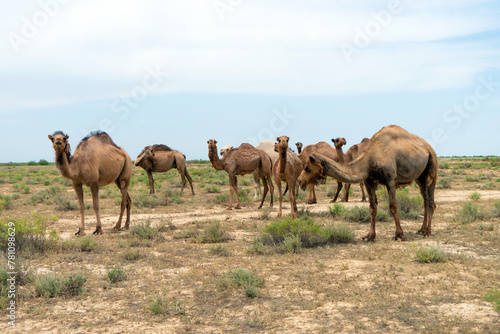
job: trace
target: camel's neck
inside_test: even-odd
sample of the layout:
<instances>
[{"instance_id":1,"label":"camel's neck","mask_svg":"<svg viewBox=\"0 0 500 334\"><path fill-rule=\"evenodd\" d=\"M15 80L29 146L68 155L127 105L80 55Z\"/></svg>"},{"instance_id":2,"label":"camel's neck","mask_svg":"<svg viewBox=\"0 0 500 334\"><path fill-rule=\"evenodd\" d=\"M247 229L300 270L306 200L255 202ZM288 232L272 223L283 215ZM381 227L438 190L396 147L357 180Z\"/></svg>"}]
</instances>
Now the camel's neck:
<instances>
[{"instance_id":1,"label":"camel's neck","mask_svg":"<svg viewBox=\"0 0 500 334\"><path fill-rule=\"evenodd\" d=\"M302 149L299 145L299 147L297 147L298 153L299 155L302 151Z\"/></svg>"},{"instance_id":2,"label":"camel's neck","mask_svg":"<svg viewBox=\"0 0 500 334\"><path fill-rule=\"evenodd\" d=\"M217 170L223 170L224 168L224 166L222 162L219 158L217 151L217 150L216 146L215 148L209 148L209 159L213 167Z\"/></svg>"},{"instance_id":3,"label":"camel's neck","mask_svg":"<svg viewBox=\"0 0 500 334\"><path fill-rule=\"evenodd\" d=\"M280 168L279 169L279 173L282 174L285 172L285 168L287 163L287 149L282 147L280 147L279 150L278 155L279 153L279 164Z\"/></svg>"},{"instance_id":4,"label":"camel's neck","mask_svg":"<svg viewBox=\"0 0 500 334\"><path fill-rule=\"evenodd\" d=\"M323 156L320 160L323 160L326 175L334 178L341 182L346 183L358 183L364 181L368 176L368 159L366 155L362 155L360 158L351 163L345 164L338 163L333 160L327 158Z\"/></svg>"},{"instance_id":5,"label":"camel's neck","mask_svg":"<svg viewBox=\"0 0 500 334\"><path fill-rule=\"evenodd\" d=\"M60 151L56 151L56 167L60 170L63 177L70 179L75 179L74 174L71 163L71 154L68 152Z\"/></svg>"},{"instance_id":6,"label":"camel's neck","mask_svg":"<svg viewBox=\"0 0 500 334\"><path fill-rule=\"evenodd\" d=\"M340 163L343 164L345 163L345 159L344 154L342 148L343 147L336 147L336 150L338 158Z\"/></svg>"}]
</instances>

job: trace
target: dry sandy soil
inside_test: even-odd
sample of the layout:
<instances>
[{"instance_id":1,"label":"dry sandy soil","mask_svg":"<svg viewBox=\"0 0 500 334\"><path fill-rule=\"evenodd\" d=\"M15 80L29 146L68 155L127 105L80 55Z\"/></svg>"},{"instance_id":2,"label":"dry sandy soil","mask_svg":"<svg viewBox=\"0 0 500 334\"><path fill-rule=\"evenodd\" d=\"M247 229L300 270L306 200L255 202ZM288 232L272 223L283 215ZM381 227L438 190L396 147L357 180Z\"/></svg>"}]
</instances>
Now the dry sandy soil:
<instances>
[{"instance_id":1,"label":"dry sandy soil","mask_svg":"<svg viewBox=\"0 0 500 334\"><path fill-rule=\"evenodd\" d=\"M500 314L483 296L494 288L500 288L500 225L494 203L500 199L500 172L485 159L441 159L440 178L449 179L449 188L436 190L437 209L434 217L432 237L424 238L416 234L422 220L403 220L402 226L408 238L407 242L393 241L394 224L392 219L377 223L376 243L364 242L360 238L368 232L368 224L346 221L329 216L330 200L327 193L337 184L331 180L318 188L318 205L305 206L304 193L298 201L299 208L319 225L347 224L355 235L353 242L301 249L298 253L284 253L277 247L265 246L262 254L249 252L266 225L276 221L277 208L257 210L257 203L247 198L241 210L227 211L224 195L228 193L227 176L224 172L215 173L207 164L189 164L189 169L195 181L195 197L186 192L179 196L178 177L175 170L157 177L158 197L165 196L167 204L151 208L134 206L130 231L110 232L118 216L117 191L111 187L101 190L101 210L104 234L99 236L90 235L95 228L95 218L87 191L86 231L95 244L90 251L82 251L81 239L74 236L79 224L79 210L62 211L50 201L32 204L31 197L50 187L60 186L74 205L77 199L68 183L61 179L54 166L0 166L0 195L18 194L11 208L0 212L3 219L22 218L34 211L45 216L56 215L58 219L49 220L47 232L55 230L60 238L46 252L23 255L23 263L34 277L53 273L59 276L79 273L87 278L82 295L50 298L37 296L34 280L18 287L18 318L14 327L9 327L5 316L0 322L0 331L16 333L376 333L498 333ZM242 288L223 285L224 273L242 267L265 279L255 298L247 297ZM219 221L229 240L216 244L202 242L198 237L213 221ZM421 247L435 246L449 257L445 263L419 263L415 254ZM142 170L135 169L132 196L136 204L147 197L147 183ZM483 214L475 221L462 223L460 214L463 204L472 201ZM161 228L152 240L139 239L131 231L142 223ZM170 303L163 314L155 314L148 307L159 294ZM117 267L122 267L128 278L122 282L110 283L106 272ZM353 185L349 203L341 203L346 208L368 205L361 202L359 187ZM240 186L253 196L251 177L240 178ZM482 195L474 202L469 197L475 191ZM410 194L418 197L418 189L410 186ZM139 255L137 259L126 259L131 252ZM284 214L289 215L289 204L284 203Z\"/></svg>"}]
</instances>

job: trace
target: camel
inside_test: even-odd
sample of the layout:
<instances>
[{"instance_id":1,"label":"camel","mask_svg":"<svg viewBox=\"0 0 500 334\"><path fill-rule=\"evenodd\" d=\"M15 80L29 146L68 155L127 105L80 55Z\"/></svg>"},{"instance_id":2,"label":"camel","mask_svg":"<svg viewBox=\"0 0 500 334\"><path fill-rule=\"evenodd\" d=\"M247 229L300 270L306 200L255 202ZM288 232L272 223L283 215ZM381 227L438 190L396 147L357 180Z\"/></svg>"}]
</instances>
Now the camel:
<instances>
[{"instance_id":1,"label":"camel","mask_svg":"<svg viewBox=\"0 0 500 334\"><path fill-rule=\"evenodd\" d=\"M275 143L271 141L263 141L254 147L261 150L268 154L272 161L273 167L278 158L278 154L275 150ZM258 199L260 195L261 192L260 187L260 179L258 171L253 172L254 188L254 200Z\"/></svg>"},{"instance_id":2,"label":"camel","mask_svg":"<svg viewBox=\"0 0 500 334\"><path fill-rule=\"evenodd\" d=\"M278 188L279 207L277 217L282 217L282 208L283 194L281 190L281 182L283 181L287 182L287 186L290 190L289 195L289 199L292 219L297 218L295 213L297 210L296 199L295 184L302 170L302 164L295 153L294 153L288 148L289 137L285 136L277 137L277 142L278 158L276 162L273 166L273 170L274 180Z\"/></svg>"},{"instance_id":3,"label":"camel","mask_svg":"<svg viewBox=\"0 0 500 334\"><path fill-rule=\"evenodd\" d=\"M158 173L166 172L173 168L177 169L181 177L181 194L185 187L187 178L191 189L192 195L195 195L192 180L187 170L185 156L181 153L165 145L154 145L145 147L137 157L134 165L142 168L146 171L149 180L150 194L155 194L154 185L153 172L160 172Z\"/></svg>"},{"instance_id":4,"label":"camel","mask_svg":"<svg viewBox=\"0 0 500 334\"><path fill-rule=\"evenodd\" d=\"M223 170L227 172L229 176L230 192L230 202L226 210L232 210L233 200L233 191L236 195L237 201L236 210L241 208L237 184L237 175L244 175L252 173L258 169L260 178L263 180L264 190L261 203L258 209L262 208L266 196L268 191L268 183L270 188L271 200L270 205L272 208L273 202L273 194L274 188L271 177L272 171L272 163L271 159L264 151L257 149L250 144L244 143L238 147L226 152L224 156L220 159L217 153L217 140L212 139L207 141L209 151L208 155L213 167L217 170Z\"/></svg>"},{"instance_id":5,"label":"camel","mask_svg":"<svg viewBox=\"0 0 500 334\"><path fill-rule=\"evenodd\" d=\"M341 163L347 163L353 161L360 153L364 148L369 138L364 138L360 144L354 145L344 154L341 148L337 148L339 138L336 139L332 139L332 141L335 145L340 164ZM344 190L344 195L340 202L348 202L350 188L351 184L346 184ZM360 186L362 194L362 202L366 202L366 197L364 189L363 183L360 183ZM342 145L346 145L345 138Z\"/></svg>"},{"instance_id":6,"label":"camel","mask_svg":"<svg viewBox=\"0 0 500 334\"><path fill-rule=\"evenodd\" d=\"M331 147L328 143L323 141L313 145L309 145L305 147L301 150L298 146L302 147L301 145L297 145L297 147L301 152L298 157L304 167L307 162L309 156L316 152L326 156L334 160L338 161L338 156L336 150ZM315 191L315 183L308 184L309 190L309 197L305 204L313 204L317 203ZM337 191L332 201L332 203L336 201L339 193L342 188L342 184L338 183ZM321 180L322 182L326 180Z\"/></svg>"},{"instance_id":7,"label":"camel","mask_svg":"<svg viewBox=\"0 0 500 334\"><path fill-rule=\"evenodd\" d=\"M222 156L224 156L226 152L227 152L233 149L233 146L229 145L224 146L222 149L221 147L220 154Z\"/></svg>"},{"instance_id":8,"label":"camel","mask_svg":"<svg viewBox=\"0 0 500 334\"><path fill-rule=\"evenodd\" d=\"M295 144L297 148L298 154L300 154L302 152L303 144L300 142L299 142L295 143Z\"/></svg>"},{"instance_id":9,"label":"camel","mask_svg":"<svg viewBox=\"0 0 500 334\"><path fill-rule=\"evenodd\" d=\"M75 234L79 236L85 235L84 216L85 207L83 197L83 185L90 187L93 200L93 207L96 217L96 229L92 234L102 234L102 229L99 211L99 188L114 182L120 190L122 195L120 216L113 230L120 230L124 210L127 209L127 215L124 229L129 229L131 204L131 199L128 193L132 172L132 163L128 154L114 143L107 133L98 131L92 133L81 140L72 156L68 140L69 136L58 130L47 137L52 141L55 152L56 167L61 171L62 176L71 180L78 198L81 217L79 229Z\"/></svg>"},{"instance_id":10,"label":"camel","mask_svg":"<svg viewBox=\"0 0 500 334\"><path fill-rule=\"evenodd\" d=\"M342 182L349 183L355 183L364 182L369 197L371 220L369 233L363 239L370 241L375 241L376 234L375 229L375 223L377 212L377 204L376 189L379 183L385 185L389 194L390 211L395 221L396 228L395 239L407 240L401 227L396 200L396 189L407 186L416 181L424 201L424 214L423 223L419 231L424 236L431 236L431 226L432 216L436 207L434 200L434 192L437 180L438 163L437 156L433 148L423 139L396 125L391 125L383 128L370 139L361 153L355 160L347 164L340 164L321 154L315 153L310 156L299 178L299 184L304 188L308 185L330 176Z\"/></svg>"}]
</instances>

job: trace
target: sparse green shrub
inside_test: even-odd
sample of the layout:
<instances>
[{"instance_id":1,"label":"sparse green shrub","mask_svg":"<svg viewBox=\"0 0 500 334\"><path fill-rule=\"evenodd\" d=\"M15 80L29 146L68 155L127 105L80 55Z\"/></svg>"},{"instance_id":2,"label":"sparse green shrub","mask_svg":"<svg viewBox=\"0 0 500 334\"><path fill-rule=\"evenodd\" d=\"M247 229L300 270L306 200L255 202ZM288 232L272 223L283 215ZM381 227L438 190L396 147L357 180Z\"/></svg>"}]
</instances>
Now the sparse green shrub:
<instances>
[{"instance_id":1,"label":"sparse green shrub","mask_svg":"<svg viewBox=\"0 0 500 334\"><path fill-rule=\"evenodd\" d=\"M250 254L253 254L262 255L266 253L266 248L265 246L260 239L261 238L255 238L254 241L251 246L247 248L247 252Z\"/></svg>"},{"instance_id":2,"label":"sparse green shrub","mask_svg":"<svg viewBox=\"0 0 500 334\"><path fill-rule=\"evenodd\" d=\"M466 175L465 177L465 181L468 182L480 182L480 178L477 176L470 175Z\"/></svg>"},{"instance_id":3,"label":"sparse green shrub","mask_svg":"<svg viewBox=\"0 0 500 334\"><path fill-rule=\"evenodd\" d=\"M168 316L184 315L186 313L186 309L182 306L182 302L172 297L168 297L163 294L165 293L158 293L151 299L146 308L155 314L159 315Z\"/></svg>"},{"instance_id":4,"label":"sparse green shrub","mask_svg":"<svg viewBox=\"0 0 500 334\"><path fill-rule=\"evenodd\" d=\"M409 188L401 189L396 191L396 203L398 207L398 211L400 218L405 219L416 220L420 218L419 212L423 209L423 199L420 195L412 196ZM380 207L385 210L389 210L389 203L387 191L377 191L378 196L381 204Z\"/></svg>"},{"instance_id":5,"label":"sparse green shrub","mask_svg":"<svg viewBox=\"0 0 500 334\"><path fill-rule=\"evenodd\" d=\"M208 193L220 193L221 191L219 186L215 185L211 186L209 186L205 187L205 191Z\"/></svg>"},{"instance_id":6,"label":"sparse green shrub","mask_svg":"<svg viewBox=\"0 0 500 334\"><path fill-rule=\"evenodd\" d=\"M83 290L83 286L86 281L86 277L79 274L72 274L66 277L58 277L54 274L48 274L44 275L37 276L34 283L35 287L35 293L37 297L45 297L49 298L60 297L74 296L82 294Z\"/></svg>"},{"instance_id":7,"label":"sparse green shrub","mask_svg":"<svg viewBox=\"0 0 500 334\"><path fill-rule=\"evenodd\" d=\"M492 290L486 293L483 297L485 300L494 304L495 308L496 311L500 311L500 289L498 288L493 288Z\"/></svg>"},{"instance_id":8,"label":"sparse green shrub","mask_svg":"<svg viewBox=\"0 0 500 334\"><path fill-rule=\"evenodd\" d=\"M483 220L487 217L486 216L485 212L476 204L472 202L466 202L462 204L462 208L457 215L457 219L460 223L464 224L473 222L479 220Z\"/></svg>"},{"instance_id":9,"label":"sparse green shrub","mask_svg":"<svg viewBox=\"0 0 500 334\"><path fill-rule=\"evenodd\" d=\"M215 198L215 202L218 204L223 204L221 205L228 204L229 195L227 194L217 194Z\"/></svg>"},{"instance_id":10,"label":"sparse green shrub","mask_svg":"<svg viewBox=\"0 0 500 334\"><path fill-rule=\"evenodd\" d=\"M30 196L29 201L28 199L29 204L34 205L42 203L48 205L54 203L55 198L61 198L65 192L66 191L62 188L57 186L52 186L52 187L45 189L43 189L34 194Z\"/></svg>"},{"instance_id":11,"label":"sparse green shrub","mask_svg":"<svg viewBox=\"0 0 500 334\"><path fill-rule=\"evenodd\" d=\"M44 216L33 212L31 215L23 218L13 219L6 218L4 219L0 218L0 250L3 252L7 250L9 234L12 230L12 228L15 228L15 244L16 250L20 253L24 253L28 255L34 252L42 253L54 247L58 238L57 233L50 233L47 237L47 229L49 224L58 220L58 218L54 216Z\"/></svg>"},{"instance_id":12,"label":"sparse green shrub","mask_svg":"<svg viewBox=\"0 0 500 334\"><path fill-rule=\"evenodd\" d=\"M365 207L355 206L346 210L344 214L344 219L350 222L364 223L368 223L371 221L371 217L370 213L369 208Z\"/></svg>"},{"instance_id":13,"label":"sparse green shrub","mask_svg":"<svg viewBox=\"0 0 500 334\"><path fill-rule=\"evenodd\" d=\"M127 279L127 276L122 267L117 267L112 269L107 272L107 277L111 283L115 283L123 281Z\"/></svg>"},{"instance_id":14,"label":"sparse green shrub","mask_svg":"<svg viewBox=\"0 0 500 334\"><path fill-rule=\"evenodd\" d=\"M440 249L434 246L429 246L431 247L422 247L417 250L415 254L416 256L416 260L421 263L441 263L446 262L448 261L448 257L446 253Z\"/></svg>"},{"instance_id":15,"label":"sparse green shrub","mask_svg":"<svg viewBox=\"0 0 500 334\"><path fill-rule=\"evenodd\" d=\"M210 254L216 255L219 256L226 256L226 257L230 255L230 253L228 249L225 245L218 244L218 245L211 246L209 249Z\"/></svg>"},{"instance_id":16,"label":"sparse green shrub","mask_svg":"<svg viewBox=\"0 0 500 334\"><path fill-rule=\"evenodd\" d=\"M470 199L474 201L478 201L482 196L479 192L475 191L476 192L471 193L469 196Z\"/></svg>"},{"instance_id":17,"label":"sparse green shrub","mask_svg":"<svg viewBox=\"0 0 500 334\"><path fill-rule=\"evenodd\" d=\"M329 237L329 241L335 243L351 243L355 236L354 232L348 225L344 224L335 224L327 229Z\"/></svg>"},{"instance_id":18,"label":"sparse green shrub","mask_svg":"<svg viewBox=\"0 0 500 334\"><path fill-rule=\"evenodd\" d=\"M8 210L13 208L13 206L12 197L7 195L1 195L0 193L0 212L4 210Z\"/></svg>"},{"instance_id":19,"label":"sparse green shrub","mask_svg":"<svg viewBox=\"0 0 500 334\"><path fill-rule=\"evenodd\" d=\"M271 209L267 207L264 208L263 207L259 216L259 219L262 220L269 220L270 218Z\"/></svg>"},{"instance_id":20,"label":"sparse green shrub","mask_svg":"<svg viewBox=\"0 0 500 334\"><path fill-rule=\"evenodd\" d=\"M288 216L283 219L272 223L266 226L261 234L261 239L264 244L275 245L279 245L284 242L286 238L299 238L302 247L313 247L325 244L328 242L328 233L323 227L317 224L311 219L306 220L302 219L292 219Z\"/></svg>"},{"instance_id":21,"label":"sparse green shrub","mask_svg":"<svg viewBox=\"0 0 500 334\"><path fill-rule=\"evenodd\" d=\"M217 243L226 242L229 238L226 231L222 229L221 225L219 221L215 221L209 224L209 225L202 234L198 237L198 241L202 243Z\"/></svg>"},{"instance_id":22,"label":"sparse green shrub","mask_svg":"<svg viewBox=\"0 0 500 334\"><path fill-rule=\"evenodd\" d=\"M302 244L301 239L299 235L294 235L292 236L286 236L279 246L281 251L284 253L298 253L300 252L302 248Z\"/></svg>"},{"instance_id":23,"label":"sparse green shrub","mask_svg":"<svg viewBox=\"0 0 500 334\"><path fill-rule=\"evenodd\" d=\"M223 289L225 289L231 286L242 288L247 296L251 298L257 297L258 289L264 285L264 279L260 277L255 273L246 269L238 268L238 269L224 273L223 274L224 277L218 282L218 286Z\"/></svg>"},{"instance_id":24,"label":"sparse green shrub","mask_svg":"<svg viewBox=\"0 0 500 334\"><path fill-rule=\"evenodd\" d=\"M139 250L130 250L123 254L122 255L123 259L124 259L127 261L135 261L139 259L141 257L140 252Z\"/></svg>"},{"instance_id":25,"label":"sparse green shrub","mask_svg":"<svg viewBox=\"0 0 500 334\"><path fill-rule=\"evenodd\" d=\"M310 219L312 215L310 209L305 207L303 207L299 209L296 214L297 216L297 218L301 219L306 220Z\"/></svg>"},{"instance_id":26,"label":"sparse green shrub","mask_svg":"<svg viewBox=\"0 0 500 334\"><path fill-rule=\"evenodd\" d=\"M149 194L141 193L132 196L132 202L135 207L140 208L154 208L167 205L167 197L165 193L157 194ZM121 197L117 198L115 204L119 205L121 202Z\"/></svg>"},{"instance_id":27,"label":"sparse green shrub","mask_svg":"<svg viewBox=\"0 0 500 334\"><path fill-rule=\"evenodd\" d=\"M445 177L441 178L440 178L437 183L437 189L450 189L451 187L451 178Z\"/></svg>"},{"instance_id":28,"label":"sparse green shrub","mask_svg":"<svg viewBox=\"0 0 500 334\"><path fill-rule=\"evenodd\" d=\"M500 200L495 200L493 203L494 207L492 212L492 216L496 218L500 217Z\"/></svg>"},{"instance_id":29,"label":"sparse green shrub","mask_svg":"<svg viewBox=\"0 0 500 334\"><path fill-rule=\"evenodd\" d=\"M346 211L346 209L344 205L338 203L334 203L332 208L332 206L330 206L328 207L329 215L333 217L331 218L341 217Z\"/></svg>"},{"instance_id":30,"label":"sparse green shrub","mask_svg":"<svg viewBox=\"0 0 500 334\"><path fill-rule=\"evenodd\" d=\"M90 252L96 249L97 245L97 243L95 239L91 236L85 236L79 239L80 250L83 252Z\"/></svg>"},{"instance_id":31,"label":"sparse green shrub","mask_svg":"<svg viewBox=\"0 0 500 334\"><path fill-rule=\"evenodd\" d=\"M155 238L158 234L159 232L158 228L153 227L151 226L151 222L149 220L144 223L140 223L133 226L130 231L130 234L140 239L144 239L151 240Z\"/></svg>"}]
</instances>

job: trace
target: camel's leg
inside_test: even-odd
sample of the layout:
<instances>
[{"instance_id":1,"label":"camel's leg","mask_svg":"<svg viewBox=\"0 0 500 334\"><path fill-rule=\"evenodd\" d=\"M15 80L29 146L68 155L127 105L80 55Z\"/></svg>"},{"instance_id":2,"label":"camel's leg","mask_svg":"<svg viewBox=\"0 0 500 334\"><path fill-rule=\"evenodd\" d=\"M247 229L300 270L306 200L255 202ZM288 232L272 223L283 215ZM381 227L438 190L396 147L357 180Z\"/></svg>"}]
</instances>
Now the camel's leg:
<instances>
[{"instance_id":1,"label":"camel's leg","mask_svg":"<svg viewBox=\"0 0 500 334\"><path fill-rule=\"evenodd\" d=\"M124 211L127 209L127 217L125 225L125 228L128 229L129 222L130 218L130 213L131 201L130 197L128 194L129 181L128 183L127 180L121 180L119 179L115 181L115 183L120 190L122 195L122 199L120 209L120 214L117 222L113 230L119 231L121 228L121 223Z\"/></svg>"},{"instance_id":2,"label":"camel's leg","mask_svg":"<svg viewBox=\"0 0 500 334\"><path fill-rule=\"evenodd\" d=\"M272 179L271 174L268 174L267 179L270 191L270 207L273 207L273 203L274 185Z\"/></svg>"},{"instance_id":3,"label":"camel's leg","mask_svg":"<svg viewBox=\"0 0 500 334\"><path fill-rule=\"evenodd\" d=\"M313 195L313 199L312 203L314 204L317 203L316 193L315 192L315 187L313 184L312 189Z\"/></svg>"},{"instance_id":4,"label":"camel's leg","mask_svg":"<svg viewBox=\"0 0 500 334\"><path fill-rule=\"evenodd\" d=\"M80 225L79 228L78 232L74 233L76 234L74 235L81 236L85 235L84 218L85 213L84 196L83 191L82 184L78 184L73 182L73 187L77 195L81 217Z\"/></svg>"},{"instance_id":5,"label":"camel's leg","mask_svg":"<svg viewBox=\"0 0 500 334\"><path fill-rule=\"evenodd\" d=\"M184 174L184 171L182 169L178 168L177 168L181 178L181 194L182 194L186 184L186 178Z\"/></svg>"},{"instance_id":6,"label":"camel's leg","mask_svg":"<svg viewBox=\"0 0 500 334\"><path fill-rule=\"evenodd\" d=\"M388 195L389 199L389 208L392 215L395 221L396 229L395 236L395 240L400 239L403 241L407 240L406 236L405 236L402 228L401 228L399 216L397 203L396 202L396 191L395 180L391 180L387 186Z\"/></svg>"},{"instance_id":7,"label":"camel's leg","mask_svg":"<svg viewBox=\"0 0 500 334\"><path fill-rule=\"evenodd\" d=\"M264 202L266 197L269 190L268 181L264 175L262 174L263 191L262 196L261 202L258 208L258 209L262 208ZM272 197L272 192L271 195Z\"/></svg>"},{"instance_id":8,"label":"camel's leg","mask_svg":"<svg viewBox=\"0 0 500 334\"><path fill-rule=\"evenodd\" d=\"M366 202L366 196L365 194L363 182L361 182L360 185L361 190L362 194L362 202Z\"/></svg>"},{"instance_id":9,"label":"camel's leg","mask_svg":"<svg viewBox=\"0 0 500 334\"><path fill-rule=\"evenodd\" d=\"M281 179L275 175L275 178L274 178L278 192L278 211L277 216L278 218L282 217L282 206L283 196L281 188L282 184L281 183Z\"/></svg>"},{"instance_id":10,"label":"camel's leg","mask_svg":"<svg viewBox=\"0 0 500 334\"><path fill-rule=\"evenodd\" d=\"M187 168L185 168L184 174L188 181L189 182L192 194L192 195L196 195L195 194L193 186L193 182L191 177L189 173L188 172Z\"/></svg>"},{"instance_id":11,"label":"camel's leg","mask_svg":"<svg viewBox=\"0 0 500 334\"><path fill-rule=\"evenodd\" d=\"M434 212L435 208L434 195L434 186L428 187L427 186L424 179L424 182L418 181L417 182L420 188L421 194L424 200L424 217L422 226L417 233L421 234L424 236L431 236L431 224L432 216Z\"/></svg>"},{"instance_id":12,"label":"camel's leg","mask_svg":"<svg viewBox=\"0 0 500 334\"><path fill-rule=\"evenodd\" d=\"M339 194L342 189L343 185L341 182L337 181L337 190L335 195L331 202L336 202L337 199Z\"/></svg>"},{"instance_id":13,"label":"camel's leg","mask_svg":"<svg viewBox=\"0 0 500 334\"><path fill-rule=\"evenodd\" d=\"M150 170L145 171L147 172L148 180L149 180L150 194L154 194L155 193L154 186L154 181L152 173L152 171Z\"/></svg>"},{"instance_id":14,"label":"camel's leg","mask_svg":"<svg viewBox=\"0 0 500 334\"><path fill-rule=\"evenodd\" d=\"M307 202L305 203L308 204L313 204L317 203L316 198L314 185L313 184L309 184L308 186L309 192L309 197Z\"/></svg>"},{"instance_id":15,"label":"camel's leg","mask_svg":"<svg viewBox=\"0 0 500 334\"><path fill-rule=\"evenodd\" d=\"M254 200L260 199L259 198L259 196L261 192L260 187L260 176L257 170L253 173L254 187Z\"/></svg>"},{"instance_id":16,"label":"camel's leg","mask_svg":"<svg viewBox=\"0 0 500 334\"><path fill-rule=\"evenodd\" d=\"M370 205L370 210L371 220L369 233L364 237L361 239L371 241L375 241L376 235L375 226L377 211L377 207L376 186L373 180L365 180L365 185L368 193Z\"/></svg>"},{"instance_id":17,"label":"camel's leg","mask_svg":"<svg viewBox=\"0 0 500 334\"><path fill-rule=\"evenodd\" d=\"M230 199L229 206L228 204L227 210L232 210L233 202L233 197L234 187L233 182L234 184L233 176L231 175L229 175L230 194Z\"/></svg>"},{"instance_id":18,"label":"camel's leg","mask_svg":"<svg viewBox=\"0 0 500 334\"><path fill-rule=\"evenodd\" d=\"M127 211L127 215L125 224L124 229L128 230L129 229L130 221L131 205L131 201L132 203L130 196L127 191L127 202L126 207Z\"/></svg>"},{"instance_id":19,"label":"camel's leg","mask_svg":"<svg viewBox=\"0 0 500 334\"><path fill-rule=\"evenodd\" d=\"M235 209L241 209L241 203L240 203L238 187L237 182L237 178L238 177L234 176L234 182L233 180L234 185L234 189L236 196L237 201L237 205L236 205Z\"/></svg>"},{"instance_id":20,"label":"camel's leg","mask_svg":"<svg viewBox=\"0 0 500 334\"><path fill-rule=\"evenodd\" d=\"M344 195L342 199L341 198L341 202L348 202L349 197L349 193L351 184L346 184L344 188Z\"/></svg>"},{"instance_id":21,"label":"camel's leg","mask_svg":"<svg viewBox=\"0 0 500 334\"><path fill-rule=\"evenodd\" d=\"M92 195L93 201L93 208L95 212L96 218L96 230L92 233L95 234L102 234L102 227L100 218L99 207L99 196L98 198L99 187L97 182L93 182L90 187Z\"/></svg>"},{"instance_id":22,"label":"camel's leg","mask_svg":"<svg viewBox=\"0 0 500 334\"><path fill-rule=\"evenodd\" d=\"M290 190L289 194L289 198L291 213L291 217L292 219L296 219L296 215L295 213L297 210L296 200L295 193L294 188L295 190L295 181L296 180L292 179L290 181L289 179L288 185Z\"/></svg>"}]
</instances>

